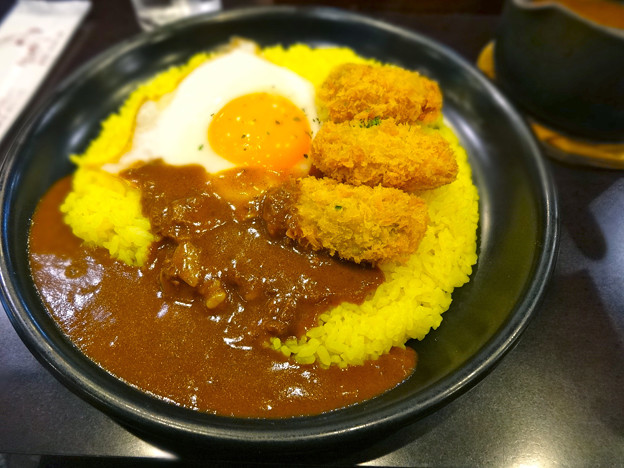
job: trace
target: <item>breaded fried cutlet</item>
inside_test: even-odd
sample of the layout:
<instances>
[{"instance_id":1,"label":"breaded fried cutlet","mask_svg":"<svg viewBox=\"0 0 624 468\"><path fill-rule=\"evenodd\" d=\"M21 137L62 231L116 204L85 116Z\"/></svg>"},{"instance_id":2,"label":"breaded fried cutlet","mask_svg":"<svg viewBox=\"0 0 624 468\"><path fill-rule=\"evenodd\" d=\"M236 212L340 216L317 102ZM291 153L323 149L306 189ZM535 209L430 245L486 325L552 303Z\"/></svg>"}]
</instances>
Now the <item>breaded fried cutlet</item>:
<instances>
[{"instance_id":1,"label":"breaded fried cutlet","mask_svg":"<svg viewBox=\"0 0 624 468\"><path fill-rule=\"evenodd\" d=\"M456 179L458 167L453 150L447 141L439 134L433 130L404 124L397 124L390 118L370 127L363 126L358 122L345 122L341 123L325 122L313 140L310 155L312 164L326 176L347 184L375 186L379 184L408 191L429 190L449 183Z\"/></svg>"},{"instance_id":2,"label":"breaded fried cutlet","mask_svg":"<svg viewBox=\"0 0 624 468\"><path fill-rule=\"evenodd\" d=\"M286 235L303 246L316 250L326 250L332 255L358 263L366 262L374 265L387 260L401 261L416 251L426 231L429 218L425 201L418 197L394 188L346 185L327 178L306 177L268 193L264 199L263 216L271 235Z\"/></svg>"},{"instance_id":3,"label":"breaded fried cutlet","mask_svg":"<svg viewBox=\"0 0 624 468\"><path fill-rule=\"evenodd\" d=\"M415 72L388 65L380 66L357 64L344 64L334 68L321 86L318 93L321 109L326 109L329 119L334 122L341 122L353 120L370 120L378 117L382 119L393 118L399 123L431 123L439 118L442 105L442 94L437 83Z\"/></svg>"}]
</instances>

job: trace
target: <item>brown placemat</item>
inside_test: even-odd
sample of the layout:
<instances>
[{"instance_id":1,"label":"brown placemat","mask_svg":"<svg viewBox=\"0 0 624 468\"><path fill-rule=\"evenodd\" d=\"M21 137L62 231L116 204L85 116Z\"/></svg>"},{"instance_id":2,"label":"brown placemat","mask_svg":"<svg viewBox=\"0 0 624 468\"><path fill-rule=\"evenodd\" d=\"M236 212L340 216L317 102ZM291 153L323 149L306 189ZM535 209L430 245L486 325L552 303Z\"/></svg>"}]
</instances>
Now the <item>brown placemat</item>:
<instances>
[{"instance_id":1,"label":"brown placemat","mask_svg":"<svg viewBox=\"0 0 624 468\"><path fill-rule=\"evenodd\" d=\"M570 163L614 169L624 169L624 144L597 144L568 137L533 121L528 118L535 135L543 144L548 156ZM482 50L477 60L477 67L487 76L495 82L495 73L494 52L495 42L491 41Z\"/></svg>"}]
</instances>

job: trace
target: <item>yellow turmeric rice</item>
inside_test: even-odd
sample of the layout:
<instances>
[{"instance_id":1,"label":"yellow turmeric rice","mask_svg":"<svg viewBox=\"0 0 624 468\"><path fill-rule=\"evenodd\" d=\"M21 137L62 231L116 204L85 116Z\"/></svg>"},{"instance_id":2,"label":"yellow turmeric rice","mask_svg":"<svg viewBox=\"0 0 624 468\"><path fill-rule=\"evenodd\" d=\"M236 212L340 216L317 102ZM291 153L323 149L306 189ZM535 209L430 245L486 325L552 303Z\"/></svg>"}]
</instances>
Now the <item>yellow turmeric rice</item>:
<instances>
[{"instance_id":1,"label":"yellow turmeric rice","mask_svg":"<svg viewBox=\"0 0 624 468\"><path fill-rule=\"evenodd\" d=\"M451 143L456 155L459 171L456 181L448 185L418 194L427 201L431 221L427 232L416 253L404 264L387 263L380 265L387 279L369 299L360 305L344 303L327 311L320 316L317 326L307 331L304 336L283 341L273 337L269 346L300 363L318 363L325 367L334 364L342 366L362 364L365 360L377 358L395 346L403 348L409 339L423 339L428 332L440 325L443 313L450 307L452 290L466 283L476 262L476 235L478 220L478 194L472 180L466 154L452 131L440 121L431 126ZM149 220L142 215L139 190L123 180L100 169L103 164L116 161L129 147L138 110L145 101L158 99L171 91L195 68L210 58L209 53L195 55L186 65L168 69L137 88L118 111L103 122L101 132L82 155L71 155L78 167L73 179L73 188L61 207L65 221L87 244L106 248L112 256L130 265L141 266L146 262L151 244L158 239L151 233ZM374 63L345 48L329 48L315 49L299 44L286 49L279 46L263 49L262 56L275 63L291 69L318 87L333 67L342 63Z\"/></svg>"}]
</instances>

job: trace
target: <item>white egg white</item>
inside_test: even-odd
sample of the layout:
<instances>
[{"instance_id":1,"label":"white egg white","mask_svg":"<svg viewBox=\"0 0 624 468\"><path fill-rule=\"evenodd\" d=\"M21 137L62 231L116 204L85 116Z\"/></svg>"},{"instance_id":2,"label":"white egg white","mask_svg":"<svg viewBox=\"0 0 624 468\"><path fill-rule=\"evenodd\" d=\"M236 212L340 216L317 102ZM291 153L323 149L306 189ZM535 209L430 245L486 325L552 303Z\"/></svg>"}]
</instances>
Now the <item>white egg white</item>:
<instances>
[{"instance_id":1,"label":"white egg white","mask_svg":"<svg viewBox=\"0 0 624 468\"><path fill-rule=\"evenodd\" d=\"M189 74L170 95L164 97L158 102L148 101L139 109L131 149L116 163L103 166L109 172L117 173L139 162L146 162L158 159L172 165L201 164L210 174L234 167L234 164L215 153L208 142L207 132L213 116L231 100L250 93L261 92L275 93L285 97L303 110L308 120L313 135L318 129L314 86L308 81L291 71L267 61L245 47L240 47L206 62Z\"/></svg>"}]
</instances>

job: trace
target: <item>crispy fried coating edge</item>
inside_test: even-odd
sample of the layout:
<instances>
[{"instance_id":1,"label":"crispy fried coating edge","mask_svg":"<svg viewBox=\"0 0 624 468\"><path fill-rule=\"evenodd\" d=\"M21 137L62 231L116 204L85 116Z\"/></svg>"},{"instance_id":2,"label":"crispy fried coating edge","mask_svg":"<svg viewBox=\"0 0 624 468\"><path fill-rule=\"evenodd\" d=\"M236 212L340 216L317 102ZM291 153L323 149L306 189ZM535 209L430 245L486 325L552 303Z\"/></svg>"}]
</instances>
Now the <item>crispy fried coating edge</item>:
<instances>
[{"instance_id":1,"label":"crispy fried coating edge","mask_svg":"<svg viewBox=\"0 0 624 468\"><path fill-rule=\"evenodd\" d=\"M341 123L325 122L313 140L310 155L313 165L321 171L324 175L348 184L375 186L379 184L408 191L427 190L447 184L455 180L458 168L454 153L450 145L441 135L430 130L404 124L396 124L393 119L383 121L378 125L367 128L358 122L345 122Z\"/></svg>"},{"instance_id":2,"label":"crispy fried coating edge","mask_svg":"<svg viewBox=\"0 0 624 468\"><path fill-rule=\"evenodd\" d=\"M421 198L397 189L382 187L353 186L339 183L331 179L307 177L299 180L294 215L291 219L286 234L300 243L315 250L327 249L331 254L357 263L366 262L374 265L380 262L390 260L403 261L417 249L426 231L429 219L426 204Z\"/></svg>"},{"instance_id":3,"label":"crispy fried coating edge","mask_svg":"<svg viewBox=\"0 0 624 468\"><path fill-rule=\"evenodd\" d=\"M442 105L442 94L437 83L415 72L388 65L378 66L347 63L334 68L318 91L318 97L322 108L328 113L329 119L334 122L341 122L353 120L367 120L379 117L383 119L393 118L400 123L431 123L439 118Z\"/></svg>"}]
</instances>

